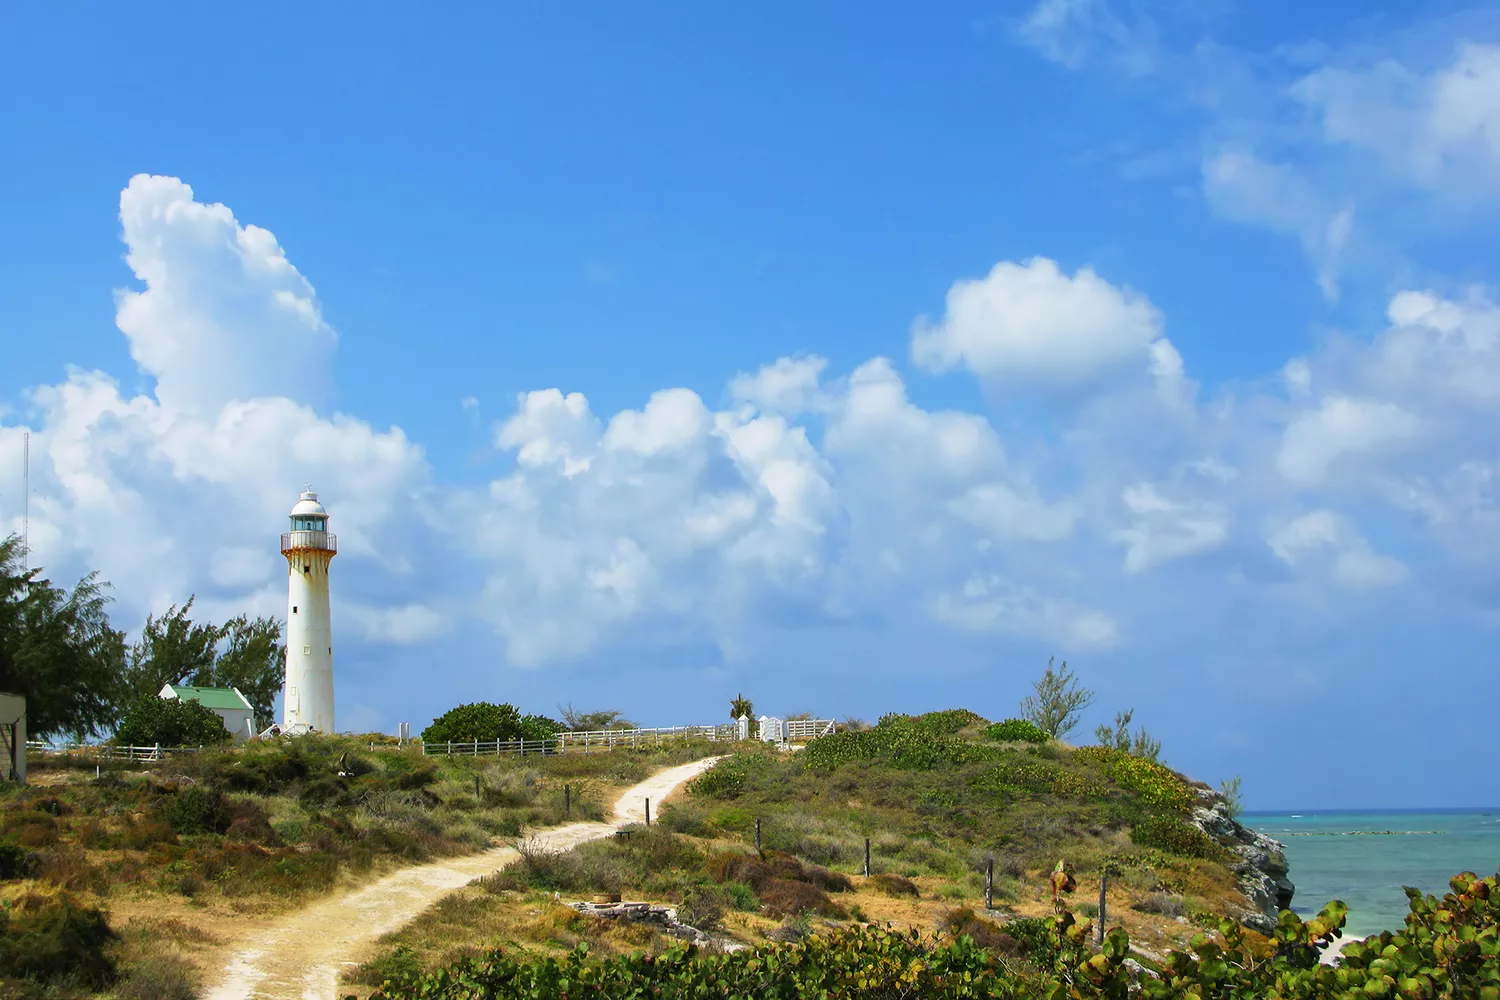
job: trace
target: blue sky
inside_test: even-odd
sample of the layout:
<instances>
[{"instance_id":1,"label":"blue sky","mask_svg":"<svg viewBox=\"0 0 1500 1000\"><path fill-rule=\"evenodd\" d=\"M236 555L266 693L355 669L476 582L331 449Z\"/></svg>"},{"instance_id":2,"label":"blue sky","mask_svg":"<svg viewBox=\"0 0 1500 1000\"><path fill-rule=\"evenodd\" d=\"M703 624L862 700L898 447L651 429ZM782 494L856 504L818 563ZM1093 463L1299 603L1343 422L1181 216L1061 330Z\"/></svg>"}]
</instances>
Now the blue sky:
<instances>
[{"instance_id":1,"label":"blue sky","mask_svg":"<svg viewBox=\"0 0 1500 1000\"><path fill-rule=\"evenodd\" d=\"M1212 781L1241 772L1252 807L1493 805L1495 730L1463 707L1496 699L1500 334L1494 234L1500 177L1500 11L1452 4L1316 5L1045 0L1024 4L660 6L609 10L266 6L253 15L155 3L68 17L45 9L7 12L0 36L0 340L0 525L19 526L21 432L32 431L35 556L64 580L97 566L113 582L122 626L193 594L209 614L286 611L275 533L303 481L321 489L341 536L334 606L340 724L390 730L475 698L617 707L648 725L714 720L741 689L763 709L865 716L963 705L1007 716L1050 654L1065 657L1100 694L1085 729L1131 705L1179 768Z\"/></svg>"}]
</instances>

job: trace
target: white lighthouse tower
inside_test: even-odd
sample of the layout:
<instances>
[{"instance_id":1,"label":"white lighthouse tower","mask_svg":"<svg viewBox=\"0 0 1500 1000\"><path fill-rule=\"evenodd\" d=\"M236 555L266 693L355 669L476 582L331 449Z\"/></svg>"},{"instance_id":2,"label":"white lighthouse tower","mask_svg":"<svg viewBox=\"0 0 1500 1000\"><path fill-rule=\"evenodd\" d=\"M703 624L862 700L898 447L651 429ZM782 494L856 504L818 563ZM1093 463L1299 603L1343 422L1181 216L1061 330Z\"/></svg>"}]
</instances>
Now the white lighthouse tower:
<instances>
[{"instance_id":1,"label":"white lighthouse tower","mask_svg":"<svg viewBox=\"0 0 1500 1000\"><path fill-rule=\"evenodd\" d=\"M329 590L329 566L336 552L336 536L327 531L328 514L308 486L290 512L291 530L281 535L281 549L289 567L289 593L284 700L284 731L299 733L315 730L326 733L334 732L334 705Z\"/></svg>"}]
</instances>

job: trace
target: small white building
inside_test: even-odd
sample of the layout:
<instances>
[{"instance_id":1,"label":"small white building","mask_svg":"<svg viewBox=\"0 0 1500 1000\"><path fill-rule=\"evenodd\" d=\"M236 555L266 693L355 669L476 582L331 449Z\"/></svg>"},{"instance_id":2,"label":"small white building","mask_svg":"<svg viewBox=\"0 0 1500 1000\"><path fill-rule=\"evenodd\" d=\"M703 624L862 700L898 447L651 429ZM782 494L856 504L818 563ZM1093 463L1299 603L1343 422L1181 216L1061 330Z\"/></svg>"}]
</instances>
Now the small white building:
<instances>
[{"instance_id":1,"label":"small white building","mask_svg":"<svg viewBox=\"0 0 1500 1000\"><path fill-rule=\"evenodd\" d=\"M767 742L786 742L785 720L779 718L762 715L758 720L758 736L760 740Z\"/></svg>"},{"instance_id":2,"label":"small white building","mask_svg":"<svg viewBox=\"0 0 1500 1000\"><path fill-rule=\"evenodd\" d=\"M225 727L238 743L256 734L253 708L243 694L236 688L213 688L166 684L158 694L162 699L171 700L196 701L220 717Z\"/></svg>"}]
</instances>

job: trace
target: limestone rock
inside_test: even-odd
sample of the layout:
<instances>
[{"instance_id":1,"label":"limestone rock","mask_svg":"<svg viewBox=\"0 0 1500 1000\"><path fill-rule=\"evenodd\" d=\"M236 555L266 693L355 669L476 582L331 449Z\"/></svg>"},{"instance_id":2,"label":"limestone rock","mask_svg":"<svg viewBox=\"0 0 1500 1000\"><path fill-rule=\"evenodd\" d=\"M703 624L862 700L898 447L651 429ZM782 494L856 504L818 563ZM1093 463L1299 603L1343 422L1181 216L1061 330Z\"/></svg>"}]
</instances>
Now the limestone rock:
<instances>
[{"instance_id":1,"label":"limestone rock","mask_svg":"<svg viewBox=\"0 0 1500 1000\"><path fill-rule=\"evenodd\" d=\"M1200 804L1194 808L1191 823L1233 851L1240 859L1230 867L1238 878L1237 888L1256 909L1233 915L1247 926L1268 934L1275 929L1278 911L1290 907L1295 888L1288 876L1289 868L1282 843L1242 825L1234 818L1220 795L1207 787L1195 788Z\"/></svg>"}]
</instances>

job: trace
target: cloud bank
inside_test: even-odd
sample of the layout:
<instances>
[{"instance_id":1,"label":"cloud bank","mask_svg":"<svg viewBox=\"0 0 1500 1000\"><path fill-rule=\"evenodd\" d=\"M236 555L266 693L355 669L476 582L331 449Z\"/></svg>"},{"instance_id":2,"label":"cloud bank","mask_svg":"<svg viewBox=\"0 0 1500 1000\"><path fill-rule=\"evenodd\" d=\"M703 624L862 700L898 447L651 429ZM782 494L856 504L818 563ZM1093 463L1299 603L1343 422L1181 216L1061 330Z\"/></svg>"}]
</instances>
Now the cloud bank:
<instances>
[{"instance_id":1,"label":"cloud bank","mask_svg":"<svg viewBox=\"0 0 1500 1000\"><path fill-rule=\"evenodd\" d=\"M719 408L690 387L663 387L633 409L600 415L577 385L524 392L491 432L502 459L482 487L449 486L402 430L320 407L335 337L312 288L268 231L238 222L226 206L200 203L180 179L139 176L121 192L122 234L137 287L117 292L117 323L154 391L130 397L108 373L82 369L25 393L24 419L0 424L0 451L18 450L22 430L32 432L34 558L62 575L95 567L115 583L123 622L195 593L207 613L284 612L284 568L268 541L303 481L318 485L341 538L335 624L347 659L440 647L463 654L452 688L523 672L582 670L684 652L714 678L753 668L767 686L881 674L909 694L954 673L1015 692L1049 651L1113 666L1101 684L1120 700L1176 685L1182 698L1160 695L1157 725L1185 740L1211 738L1173 714L1194 699L1222 696L1230 664L1273 692L1308 679L1302 648L1394 622L1422 628L1488 629L1496 622L1500 379L1500 309L1482 287L1456 299L1414 288L1392 296L1385 326L1363 338L1333 339L1253 389L1202 391L1167 335L1170 322L1144 293L1044 258L997 262L986 276L956 278L939 314L915 321L909 350L921 373L980 380L996 398L1068 396L1041 424L1002 427L984 413L918 406L897 360L877 356L841 373L815 355L769 359L759 370L727 374ZM1268 706L1259 696L1226 713L1224 726L1244 738ZM1303 685L1323 699L1340 697L1339 686L1315 675ZM1396 664L1366 668L1407 691ZM367 682L397 700L392 675Z\"/></svg>"}]
</instances>

